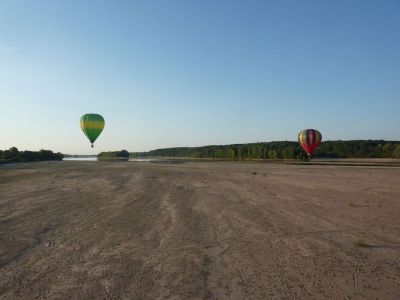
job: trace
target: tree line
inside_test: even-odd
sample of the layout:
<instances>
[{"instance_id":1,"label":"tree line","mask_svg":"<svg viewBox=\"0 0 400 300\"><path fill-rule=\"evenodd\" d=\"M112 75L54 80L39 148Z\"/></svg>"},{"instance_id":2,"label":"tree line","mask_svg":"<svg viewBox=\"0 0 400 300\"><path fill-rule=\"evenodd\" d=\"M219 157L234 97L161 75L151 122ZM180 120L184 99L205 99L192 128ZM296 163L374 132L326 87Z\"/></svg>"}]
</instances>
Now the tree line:
<instances>
[{"instance_id":1,"label":"tree line","mask_svg":"<svg viewBox=\"0 0 400 300\"><path fill-rule=\"evenodd\" d=\"M277 142L266 142L243 144L221 145L216 145L197 147L178 147L152 150L147 152L138 152L130 153L132 157L142 156L165 157L209 158L237 160L256 159L307 159L307 155L297 142L287 141L279 141ZM314 152L313 157L330 158L400 158L400 141L368 140L358 140L342 141L327 141L322 143L318 149Z\"/></svg>"},{"instance_id":2,"label":"tree line","mask_svg":"<svg viewBox=\"0 0 400 300\"><path fill-rule=\"evenodd\" d=\"M0 150L0 162L28 162L41 161L60 160L64 157L62 153L55 153L50 150L30 151L19 151L16 147L12 147L7 150Z\"/></svg>"}]
</instances>

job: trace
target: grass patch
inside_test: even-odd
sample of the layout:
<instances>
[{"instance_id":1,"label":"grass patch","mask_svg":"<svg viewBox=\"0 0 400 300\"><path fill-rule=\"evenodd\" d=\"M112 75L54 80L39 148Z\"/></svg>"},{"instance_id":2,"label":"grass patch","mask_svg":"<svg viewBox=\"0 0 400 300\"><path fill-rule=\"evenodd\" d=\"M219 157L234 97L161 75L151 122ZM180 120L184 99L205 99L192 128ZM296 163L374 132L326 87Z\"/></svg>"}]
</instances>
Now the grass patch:
<instances>
[{"instance_id":1,"label":"grass patch","mask_svg":"<svg viewBox=\"0 0 400 300\"><path fill-rule=\"evenodd\" d=\"M118 161L128 161L129 159L130 158L122 157L101 157L99 156L97 157L98 161L113 161L111 162Z\"/></svg>"}]
</instances>

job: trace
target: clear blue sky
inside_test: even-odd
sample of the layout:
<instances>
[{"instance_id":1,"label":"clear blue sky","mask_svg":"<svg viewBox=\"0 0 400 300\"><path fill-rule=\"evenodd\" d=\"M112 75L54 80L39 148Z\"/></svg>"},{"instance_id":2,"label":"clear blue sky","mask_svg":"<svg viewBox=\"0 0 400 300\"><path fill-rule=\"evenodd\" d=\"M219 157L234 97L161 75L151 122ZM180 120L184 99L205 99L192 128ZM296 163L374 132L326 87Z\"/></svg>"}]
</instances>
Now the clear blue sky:
<instances>
[{"instance_id":1,"label":"clear blue sky","mask_svg":"<svg viewBox=\"0 0 400 300\"><path fill-rule=\"evenodd\" d=\"M39 1L2 0L0 8L0 149L16 146L20 149L36 150L43 148L66 153L96 153L100 151L123 149L138 151L164 147L238 143L279 140L296 140L298 131L304 128L318 128L325 139L381 139L400 140L400 1L329 0L257 1L187 1ZM88 112L100 113L106 118L106 127L92 151L79 126L80 116Z\"/></svg>"}]
</instances>

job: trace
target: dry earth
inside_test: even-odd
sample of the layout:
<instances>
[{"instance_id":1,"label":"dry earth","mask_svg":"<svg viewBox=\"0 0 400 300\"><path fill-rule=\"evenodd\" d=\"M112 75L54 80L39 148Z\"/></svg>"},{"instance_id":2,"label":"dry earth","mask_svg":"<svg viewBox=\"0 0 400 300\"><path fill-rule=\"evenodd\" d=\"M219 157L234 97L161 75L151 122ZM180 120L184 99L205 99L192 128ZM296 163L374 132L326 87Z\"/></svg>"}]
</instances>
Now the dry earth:
<instances>
[{"instance_id":1,"label":"dry earth","mask_svg":"<svg viewBox=\"0 0 400 300\"><path fill-rule=\"evenodd\" d=\"M60 162L0 166L0 299L283 299L400 299L400 168L332 166L304 166L258 163L144 163Z\"/></svg>"}]
</instances>

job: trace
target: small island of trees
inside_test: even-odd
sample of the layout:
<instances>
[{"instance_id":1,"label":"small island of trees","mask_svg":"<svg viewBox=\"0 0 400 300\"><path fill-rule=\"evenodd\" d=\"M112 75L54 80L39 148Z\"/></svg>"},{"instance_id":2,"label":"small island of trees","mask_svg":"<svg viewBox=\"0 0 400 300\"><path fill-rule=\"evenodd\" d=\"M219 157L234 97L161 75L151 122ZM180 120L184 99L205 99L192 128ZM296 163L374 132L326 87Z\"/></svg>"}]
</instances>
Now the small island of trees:
<instances>
[{"instance_id":1,"label":"small island of trees","mask_svg":"<svg viewBox=\"0 0 400 300\"><path fill-rule=\"evenodd\" d=\"M119 151L114 151L102 152L98 154L97 158L101 161L124 161L129 160L129 152L126 150L123 150Z\"/></svg>"}]
</instances>

